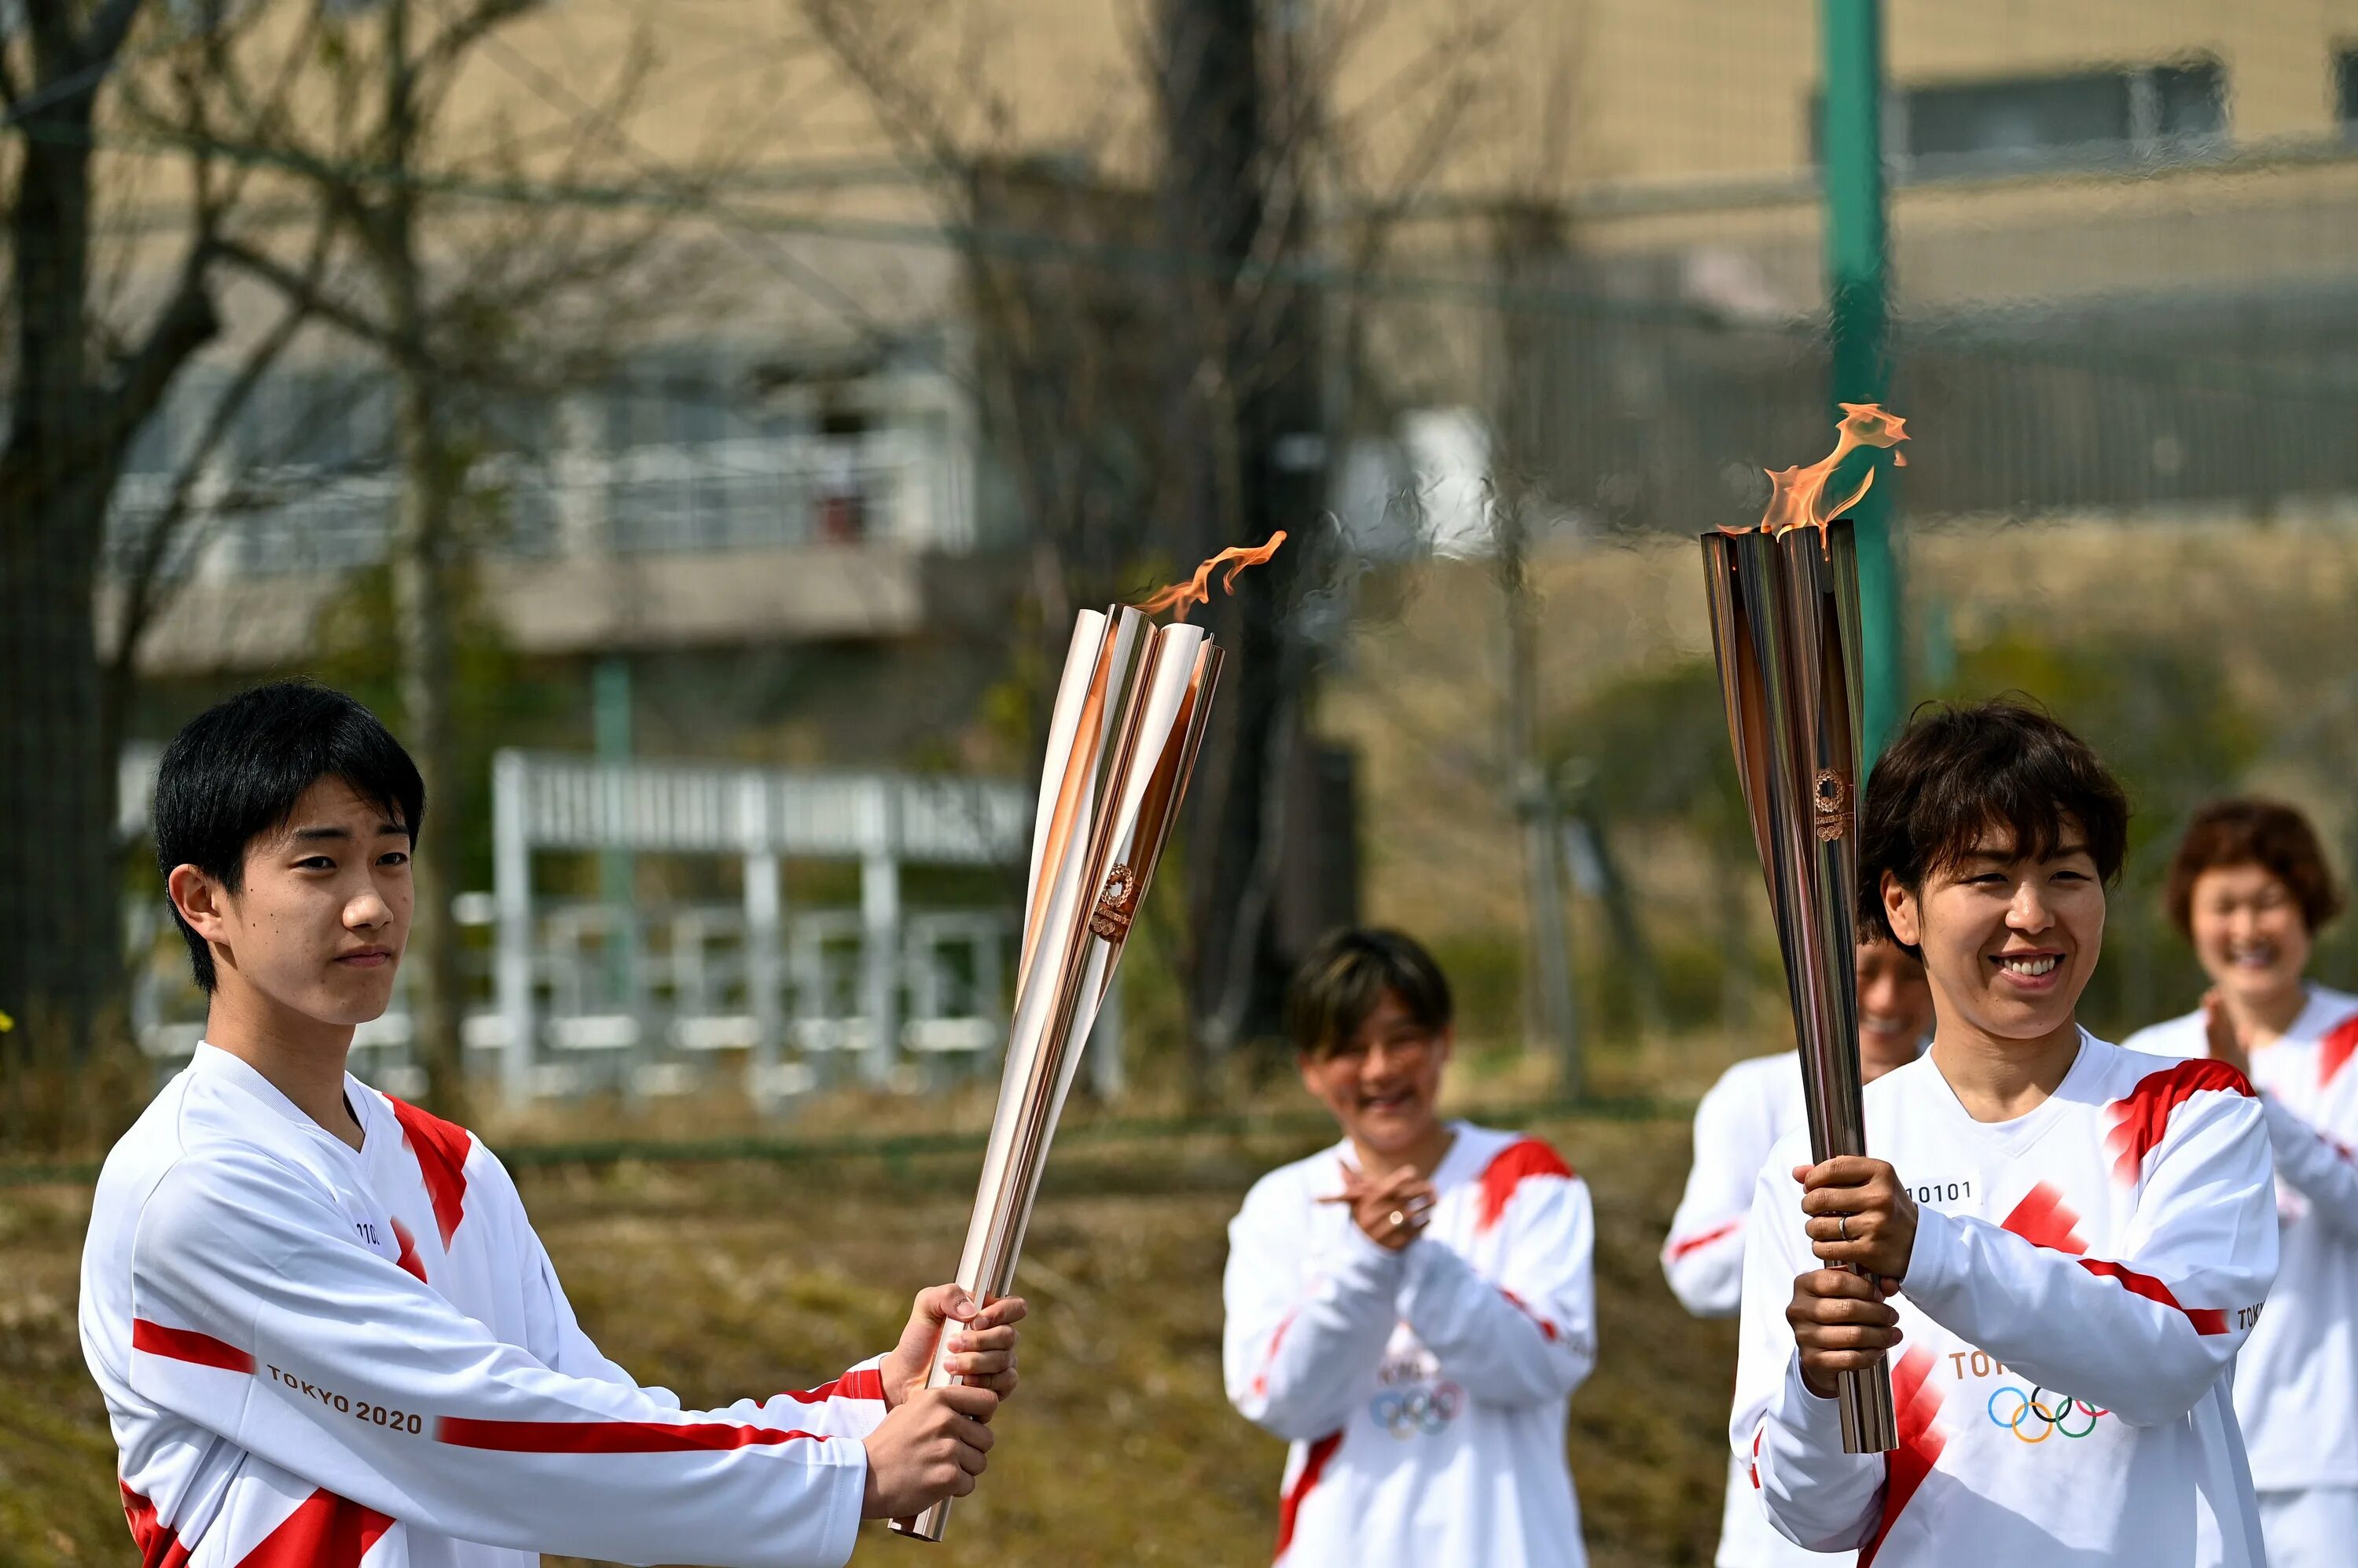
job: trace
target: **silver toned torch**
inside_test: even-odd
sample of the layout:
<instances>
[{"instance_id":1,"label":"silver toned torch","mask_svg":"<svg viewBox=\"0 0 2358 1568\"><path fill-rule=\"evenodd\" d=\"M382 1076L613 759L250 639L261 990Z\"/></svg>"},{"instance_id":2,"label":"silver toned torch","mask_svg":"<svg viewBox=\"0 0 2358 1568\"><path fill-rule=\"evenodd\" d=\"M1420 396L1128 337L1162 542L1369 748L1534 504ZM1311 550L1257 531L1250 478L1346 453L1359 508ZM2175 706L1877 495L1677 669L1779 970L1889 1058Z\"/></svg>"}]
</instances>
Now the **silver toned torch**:
<instances>
[{"instance_id":1,"label":"silver toned torch","mask_svg":"<svg viewBox=\"0 0 2358 1568\"><path fill-rule=\"evenodd\" d=\"M1771 475L1778 491L1761 529L1746 532L1716 530L1701 536L1714 651L1743 795L1769 892L1799 1044L1812 1161L1866 1153L1856 996L1857 802L1862 783L1860 612L1854 525L1836 514L1855 503L1866 486L1836 506L1822 507L1823 492L1838 461L1859 445L1888 447L1906 437L1899 422L1870 405L1846 406L1840 445L1822 464ZM1898 1443L1889 1368L1882 1364L1840 1377L1838 1397L1845 1453L1889 1452Z\"/></svg>"},{"instance_id":2,"label":"silver toned torch","mask_svg":"<svg viewBox=\"0 0 2358 1568\"><path fill-rule=\"evenodd\" d=\"M1009 1294L1054 1131L1091 1028L1175 819L1204 735L1224 655L1206 631L1184 623L1155 626L1136 608L1080 612L1058 691L1040 785L1014 1011L1002 1082L957 1281L984 1303ZM1269 557L1283 535L1253 551L1228 551L1149 606L1161 609L1199 599L1213 566L1233 561L1230 571ZM914 1519L893 1520L892 1530L925 1541L941 1540L950 1506L946 1498ZM937 1351L927 1386L949 1381Z\"/></svg>"}]
</instances>

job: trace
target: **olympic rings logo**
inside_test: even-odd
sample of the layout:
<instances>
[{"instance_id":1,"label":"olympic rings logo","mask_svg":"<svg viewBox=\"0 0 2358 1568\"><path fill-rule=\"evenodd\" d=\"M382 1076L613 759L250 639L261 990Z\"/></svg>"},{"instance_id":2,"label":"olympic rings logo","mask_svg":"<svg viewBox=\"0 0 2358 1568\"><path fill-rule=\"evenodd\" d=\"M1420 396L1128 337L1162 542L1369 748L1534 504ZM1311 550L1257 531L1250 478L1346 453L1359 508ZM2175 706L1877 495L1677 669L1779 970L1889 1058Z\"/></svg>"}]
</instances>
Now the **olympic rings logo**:
<instances>
[{"instance_id":1,"label":"olympic rings logo","mask_svg":"<svg viewBox=\"0 0 2358 1568\"><path fill-rule=\"evenodd\" d=\"M1417 1390L1407 1393L1387 1392L1379 1394L1370 1403L1370 1415L1397 1440L1405 1440L1420 1433L1434 1436L1457 1417L1465 1400L1462 1389L1453 1382L1443 1381L1429 1390Z\"/></svg>"},{"instance_id":2,"label":"olympic rings logo","mask_svg":"<svg viewBox=\"0 0 2358 1568\"><path fill-rule=\"evenodd\" d=\"M2050 1393L2038 1386L2027 1394L2017 1387L2003 1386L1992 1393L1986 1407L1993 1424L2009 1430L2019 1443L2038 1444L2059 1433L2069 1439L2082 1439L2093 1433L2100 1418L2111 1413L2082 1400Z\"/></svg>"}]
</instances>

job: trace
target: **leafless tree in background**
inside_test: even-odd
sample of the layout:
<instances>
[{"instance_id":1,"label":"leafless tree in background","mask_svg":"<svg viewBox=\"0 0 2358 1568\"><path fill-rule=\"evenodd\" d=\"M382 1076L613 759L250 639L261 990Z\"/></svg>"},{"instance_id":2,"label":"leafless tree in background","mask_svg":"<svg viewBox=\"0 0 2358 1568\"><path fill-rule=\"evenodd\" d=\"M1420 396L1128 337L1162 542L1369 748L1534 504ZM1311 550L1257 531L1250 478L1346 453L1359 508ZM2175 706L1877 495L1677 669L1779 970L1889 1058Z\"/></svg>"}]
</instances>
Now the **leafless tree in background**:
<instances>
[{"instance_id":1,"label":"leafless tree in background","mask_svg":"<svg viewBox=\"0 0 2358 1568\"><path fill-rule=\"evenodd\" d=\"M462 505L481 460L495 444L498 408L538 406L590 375L628 338L633 301L665 297L651 276L673 212L661 201L629 216L576 197L579 188L616 166L615 141L653 63L652 45L643 32L613 65L596 99L578 98L513 49L501 30L538 7L538 0L473 0L449 7L386 0L334 20L335 47L319 51L320 101L332 108L301 122L268 116L223 131L250 155L281 169L334 225L339 262L324 272L261 243L223 243L224 259L379 357L392 378L394 459L402 481L389 550L403 729L435 802L461 798L460 754L455 723L457 614L469 595L477 540ZM463 1115L461 948L449 903L460 885L459 836L448 827L421 836L410 1011L430 1102L445 1115ZM503 122L471 133L448 130L445 117L456 78L487 58L510 70L570 121L557 154L533 153ZM226 52L214 65L220 80L237 81L243 62Z\"/></svg>"},{"instance_id":2,"label":"leafless tree in background","mask_svg":"<svg viewBox=\"0 0 2358 1568\"><path fill-rule=\"evenodd\" d=\"M938 7L802 0L802 13L867 93L892 134L932 175L960 248L978 344L979 395L1024 504L1040 672L1053 678L1074 606L1137 590L1151 572L1181 572L1217 549L1287 530L1293 543L1206 611L1232 656L1195 790L1183 962L1193 1023L1189 1084L1202 1097L1236 1042L1272 1028L1284 963L1275 923L1286 805L1311 726L1318 650L1300 625L1303 603L1332 580L1340 542L1328 518L1328 451L1367 412L1329 395L1333 355L1360 344L1358 280L1378 266L1401 214L1446 155L1486 68L1491 25L1458 18L1430 38L1420 64L1387 90L1416 122L1404 154L1383 160L1358 144L1365 127L1330 102L1344 64L1386 8L1382 0L1275 7L1251 0L1163 0L1135 46L1156 110L1150 173L1142 187L1088 157L1044 163L1022 146L1014 106L995 96L988 50L968 34L945 61L926 47L951 28Z\"/></svg>"},{"instance_id":3,"label":"leafless tree in background","mask_svg":"<svg viewBox=\"0 0 2358 1568\"><path fill-rule=\"evenodd\" d=\"M109 314L99 296L100 142L110 92L124 73L185 57L222 18L215 7L183 21L135 0L23 0L0 44L0 180L7 211L5 430L0 440L0 1004L67 1055L78 1054L120 986L114 770L92 600L112 502L132 443L185 367L219 332L211 274L237 192L200 143L186 149L189 223L144 305Z\"/></svg>"}]
</instances>

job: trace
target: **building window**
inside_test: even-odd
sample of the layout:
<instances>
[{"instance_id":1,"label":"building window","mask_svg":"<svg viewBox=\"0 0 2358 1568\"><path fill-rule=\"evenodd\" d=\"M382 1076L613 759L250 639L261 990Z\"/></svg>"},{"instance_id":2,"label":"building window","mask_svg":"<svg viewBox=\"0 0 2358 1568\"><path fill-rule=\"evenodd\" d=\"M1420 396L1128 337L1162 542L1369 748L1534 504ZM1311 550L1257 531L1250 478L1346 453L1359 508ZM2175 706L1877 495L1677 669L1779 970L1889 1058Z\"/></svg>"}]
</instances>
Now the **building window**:
<instances>
[{"instance_id":1,"label":"building window","mask_svg":"<svg viewBox=\"0 0 2358 1568\"><path fill-rule=\"evenodd\" d=\"M2345 136L2358 138L2358 47L2345 47L2337 51L2333 59L2333 84L2336 121Z\"/></svg>"},{"instance_id":2,"label":"building window","mask_svg":"<svg viewBox=\"0 0 2358 1568\"><path fill-rule=\"evenodd\" d=\"M1894 90L1887 102L1887 140L1906 174L1918 178L1984 174L2011 168L2068 167L2137 158L2197 157L2223 146L2226 129L2225 71L2216 59L2198 56L2161 66L2103 69L2061 74L1931 84ZM2358 86L2346 55L2342 81Z\"/></svg>"}]
</instances>

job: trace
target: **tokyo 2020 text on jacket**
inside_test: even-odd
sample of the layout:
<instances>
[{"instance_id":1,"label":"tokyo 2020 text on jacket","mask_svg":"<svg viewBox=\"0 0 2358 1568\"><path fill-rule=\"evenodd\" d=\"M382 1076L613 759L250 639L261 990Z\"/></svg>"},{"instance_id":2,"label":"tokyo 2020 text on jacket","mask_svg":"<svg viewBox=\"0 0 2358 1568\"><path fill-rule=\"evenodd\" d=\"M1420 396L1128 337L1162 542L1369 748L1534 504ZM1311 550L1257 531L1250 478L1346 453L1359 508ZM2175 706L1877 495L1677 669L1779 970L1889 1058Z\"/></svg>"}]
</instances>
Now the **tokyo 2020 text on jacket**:
<instances>
[{"instance_id":1,"label":"tokyo 2020 text on jacket","mask_svg":"<svg viewBox=\"0 0 2358 1568\"><path fill-rule=\"evenodd\" d=\"M853 1548L868 1470L862 1440L887 1409L874 1361L824 1387L707 1411L685 1410L666 1390L641 1387L583 1335L504 1169L468 1133L346 1077L346 1098L365 1135L358 1152L325 1131L241 1059L204 1044L114 1150L99 1180L83 1263L80 1331L118 1444L124 1505L146 1567L536 1568L542 1551L617 1560L787 1568L843 1563Z\"/></svg>"}]
</instances>

